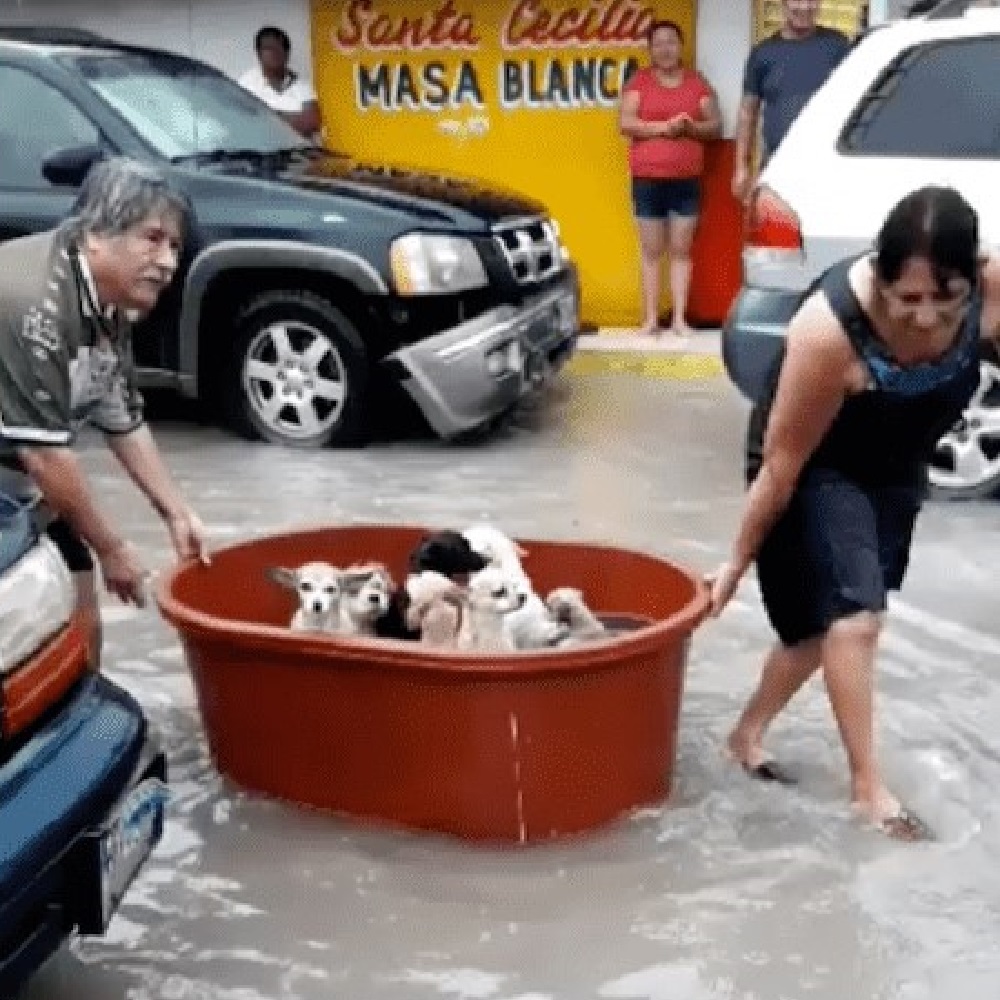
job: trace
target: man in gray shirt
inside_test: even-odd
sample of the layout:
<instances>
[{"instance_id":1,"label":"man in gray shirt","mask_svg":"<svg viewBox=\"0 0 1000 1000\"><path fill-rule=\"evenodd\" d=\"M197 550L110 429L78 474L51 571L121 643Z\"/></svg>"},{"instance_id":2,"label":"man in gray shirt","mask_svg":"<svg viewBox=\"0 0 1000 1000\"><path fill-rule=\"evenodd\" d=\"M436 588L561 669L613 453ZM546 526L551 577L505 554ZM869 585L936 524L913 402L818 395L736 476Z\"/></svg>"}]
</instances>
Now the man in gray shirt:
<instances>
[{"instance_id":1,"label":"man in gray shirt","mask_svg":"<svg viewBox=\"0 0 1000 1000\"><path fill-rule=\"evenodd\" d=\"M761 163L765 162L778 146L790 126L812 95L819 89L850 49L851 43L844 33L816 24L821 0L783 0L784 22L780 31L763 40L753 47L746 63L738 125L732 193L738 200L745 201L752 187L751 154L759 120L761 125L762 150Z\"/></svg>"},{"instance_id":2,"label":"man in gray shirt","mask_svg":"<svg viewBox=\"0 0 1000 1000\"><path fill-rule=\"evenodd\" d=\"M204 557L204 528L176 487L145 424L132 356L131 331L133 321L152 310L174 277L189 209L186 197L171 188L158 171L127 159L110 159L92 167L71 218L52 231L15 239L0 246L0 489L26 500L39 498L46 529L76 577L79 603L92 627L92 657L98 661L101 631L92 552L99 564L106 588L126 602L142 605L146 573L132 545L120 533L117 519L93 494L72 448L78 429L89 424L103 432L112 452L164 520L179 558Z\"/></svg>"}]
</instances>

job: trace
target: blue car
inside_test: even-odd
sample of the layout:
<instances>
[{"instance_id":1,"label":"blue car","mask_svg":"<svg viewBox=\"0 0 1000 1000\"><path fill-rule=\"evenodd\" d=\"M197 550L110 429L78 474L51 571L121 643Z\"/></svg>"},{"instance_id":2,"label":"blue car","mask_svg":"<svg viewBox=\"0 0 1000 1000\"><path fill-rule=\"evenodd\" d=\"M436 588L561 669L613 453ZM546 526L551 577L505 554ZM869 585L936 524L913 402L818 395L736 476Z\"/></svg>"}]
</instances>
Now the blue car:
<instances>
[{"instance_id":1,"label":"blue car","mask_svg":"<svg viewBox=\"0 0 1000 1000\"><path fill-rule=\"evenodd\" d=\"M0 494L0 714L0 998L12 995L72 934L101 935L148 856L162 836L167 794L165 757L137 701L89 666L86 625L72 610L56 628L44 628L44 601L26 601L26 589L53 586L45 576L45 560L54 552L33 525L29 511ZM15 662L8 660L9 645L31 634L43 637L38 647Z\"/></svg>"}]
</instances>

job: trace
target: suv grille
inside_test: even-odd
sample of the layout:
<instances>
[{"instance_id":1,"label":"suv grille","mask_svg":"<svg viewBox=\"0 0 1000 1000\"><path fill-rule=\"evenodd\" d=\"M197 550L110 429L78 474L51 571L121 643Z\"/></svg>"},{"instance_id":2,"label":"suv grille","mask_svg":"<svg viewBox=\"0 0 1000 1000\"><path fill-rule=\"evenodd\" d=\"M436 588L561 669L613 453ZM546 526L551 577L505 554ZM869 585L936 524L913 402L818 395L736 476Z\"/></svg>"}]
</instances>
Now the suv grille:
<instances>
[{"instance_id":1,"label":"suv grille","mask_svg":"<svg viewBox=\"0 0 1000 1000\"><path fill-rule=\"evenodd\" d=\"M555 225L547 218L519 220L494 227L494 236L517 281L522 284L536 283L558 272L563 266L562 248Z\"/></svg>"}]
</instances>

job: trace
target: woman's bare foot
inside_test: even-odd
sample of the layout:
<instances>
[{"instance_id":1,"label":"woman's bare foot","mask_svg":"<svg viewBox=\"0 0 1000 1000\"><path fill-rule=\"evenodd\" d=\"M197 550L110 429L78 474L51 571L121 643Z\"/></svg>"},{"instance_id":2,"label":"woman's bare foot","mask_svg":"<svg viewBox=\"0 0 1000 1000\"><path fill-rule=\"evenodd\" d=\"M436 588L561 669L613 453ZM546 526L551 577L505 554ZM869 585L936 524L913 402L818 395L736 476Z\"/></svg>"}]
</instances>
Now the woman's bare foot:
<instances>
[{"instance_id":1,"label":"woman's bare foot","mask_svg":"<svg viewBox=\"0 0 1000 1000\"><path fill-rule=\"evenodd\" d=\"M726 754L731 761L741 766L747 775L758 780L786 784L794 784L794 779L776 762L765 753L760 736L748 736L736 728L727 738L725 748Z\"/></svg>"},{"instance_id":2,"label":"woman's bare foot","mask_svg":"<svg viewBox=\"0 0 1000 1000\"><path fill-rule=\"evenodd\" d=\"M737 728L732 731L727 738L725 745L727 754L731 760L742 765L753 768L764 762L766 758L760 737L752 737L743 733Z\"/></svg>"},{"instance_id":3,"label":"woman's bare foot","mask_svg":"<svg viewBox=\"0 0 1000 1000\"><path fill-rule=\"evenodd\" d=\"M670 329L670 335L678 340L685 341L689 340L695 331L691 328L685 320L672 322Z\"/></svg>"},{"instance_id":4,"label":"woman's bare foot","mask_svg":"<svg viewBox=\"0 0 1000 1000\"><path fill-rule=\"evenodd\" d=\"M881 832L894 839L910 842L933 839L933 834L922 821L903 807L899 800L883 787L872 794L865 794L856 789L852 801L852 808L865 820L873 825Z\"/></svg>"},{"instance_id":5,"label":"woman's bare foot","mask_svg":"<svg viewBox=\"0 0 1000 1000\"><path fill-rule=\"evenodd\" d=\"M638 335L646 337L657 337L663 333L658 322L658 321L646 321L638 330Z\"/></svg>"}]
</instances>

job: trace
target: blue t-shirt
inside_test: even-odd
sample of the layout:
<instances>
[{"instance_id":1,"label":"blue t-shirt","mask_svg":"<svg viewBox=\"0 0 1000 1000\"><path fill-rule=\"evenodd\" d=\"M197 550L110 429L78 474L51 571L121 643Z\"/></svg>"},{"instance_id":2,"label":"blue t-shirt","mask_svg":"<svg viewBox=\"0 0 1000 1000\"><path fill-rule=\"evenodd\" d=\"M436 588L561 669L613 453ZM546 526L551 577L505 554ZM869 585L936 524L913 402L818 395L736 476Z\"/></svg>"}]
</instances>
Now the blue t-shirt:
<instances>
[{"instance_id":1,"label":"blue t-shirt","mask_svg":"<svg viewBox=\"0 0 1000 1000\"><path fill-rule=\"evenodd\" d=\"M761 103L762 137L765 157L773 153L808 100L821 86L850 49L852 43L842 32L819 25L813 35L800 39L788 39L776 33L754 46L746 63L743 86L744 95L756 97Z\"/></svg>"}]
</instances>

